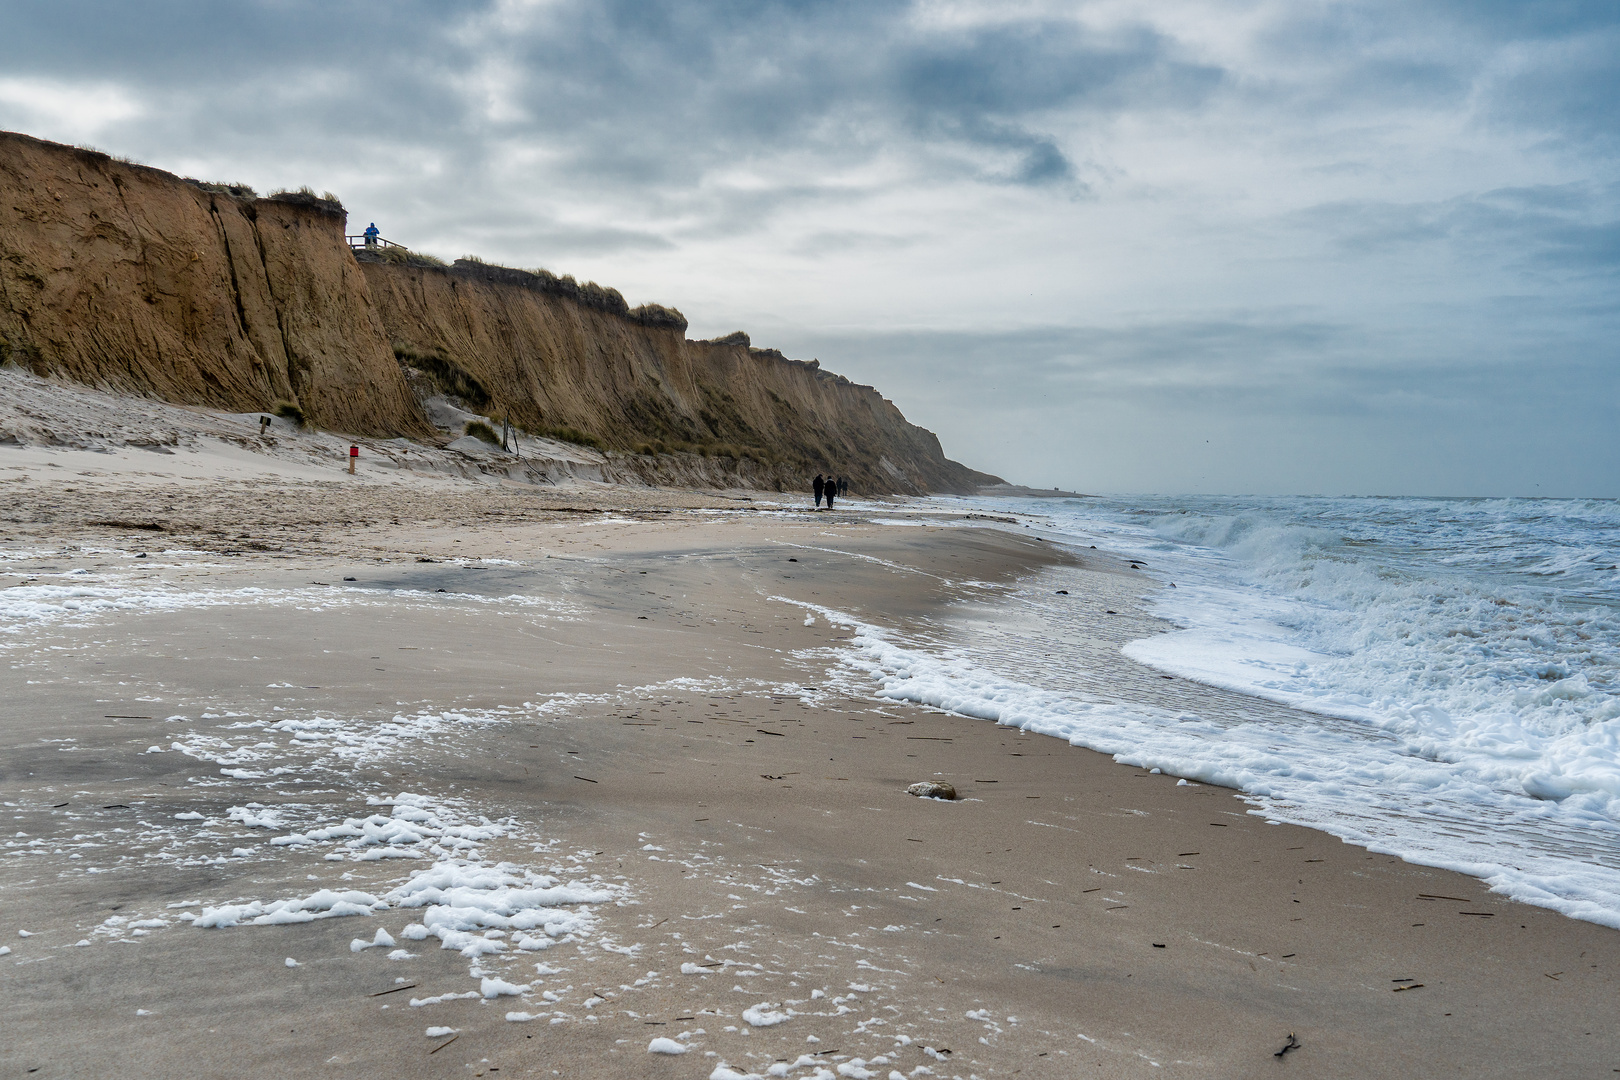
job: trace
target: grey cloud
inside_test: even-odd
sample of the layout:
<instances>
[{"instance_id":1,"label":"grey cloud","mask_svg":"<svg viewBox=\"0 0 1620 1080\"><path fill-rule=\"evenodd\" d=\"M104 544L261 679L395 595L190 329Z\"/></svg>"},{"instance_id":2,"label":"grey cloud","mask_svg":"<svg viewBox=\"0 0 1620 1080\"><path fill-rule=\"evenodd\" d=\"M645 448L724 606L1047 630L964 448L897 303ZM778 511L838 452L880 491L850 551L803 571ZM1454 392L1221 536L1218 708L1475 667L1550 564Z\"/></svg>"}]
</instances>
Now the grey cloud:
<instances>
[{"instance_id":1,"label":"grey cloud","mask_svg":"<svg viewBox=\"0 0 1620 1080\"><path fill-rule=\"evenodd\" d=\"M946 451L988 470L1036 484L1065 484L1098 491L1152 490L1167 472L1179 477L1178 491L1497 494L1543 485L1544 493L1615 493L1620 447L1607 433L1620 393L1612 336L1620 319L1557 334L1563 311L1521 299L1500 317L1459 336L1455 318L1416 335L1288 317L1288 313L1118 327L1049 327L1004 334L932 332L803 336L793 345L864 381L872 380L903 403L908 417L946 433Z\"/></svg>"},{"instance_id":2,"label":"grey cloud","mask_svg":"<svg viewBox=\"0 0 1620 1080\"><path fill-rule=\"evenodd\" d=\"M576 184L685 189L729 163L807 152L828 165L900 153L924 174L955 174L994 183L1074 185L1087 179L1065 134L1079 122L1160 111L1194 115L1222 94L1297 113L1352 112L1382 101L1461 108L1477 90L1489 116L1563 138L1613 135L1620 85L1614 5L1366 1L1283 8L1258 41L1288 75L1227 71L1193 59L1195 45L1141 25L1101 33L1065 19L1011 19L957 30L920 25L910 4L741 0L657 4L572 0L536 10L527 24L487 2L370 4L305 0L127 5L71 2L9 6L0 25L0 61L10 73L127 81L162 100L149 124L173 140L264 135L360 138L366 145L454 147L459 173L476 173L494 145L545 145L559 177ZM1487 73L1496 50L1519 47L1513 75L1493 82ZM484 81L522 114L503 118L483 114Z\"/></svg>"},{"instance_id":3,"label":"grey cloud","mask_svg":"<svg viewBox=\"0 0 1620 1080\"><path fill-rule=\"evenodd\" d=\"M563 223L529 223L517 228L492 226L486 221L462 221L454 223L454 231L468 238L475 251L496 248L537 252L564 250L574 253L593 255L609 253L666 251L675 250L677 245L666 237L652 232L616 228L571 226Z\"/></svg>"},{"instance_id":4,"label":"grey cloud","mask_svg":"<svg viewBox=\"0 0 1620 1080\"><path fill-rule=\"evenodd\" d=\"M726 161L806 148L859 160L911 140L979 150L1005 162L976 169L983 179L1041 184L1072 178L1075 168L1053 133L1040 129L1041 116L1074 107L1111 109L1132 98L1193 101L1218 79L1218 73L1173 59L1173 43L1145 31L1111 39L1089 36L1072 23L1039 23L947 33L917 29L906 5L789 5L759 4L685 5L677 15L659 8L653 17L642 6L562 7L535 33L510 46L526 75L521 97L538 118L537 125L572 144L579 156L575 168L616 177L639 166L690 177ZM629 122L639 128L635 140L611 138Z\"/></svg>"},{"instance_id":5,"label":"grey cloud","mask_svg":"<svg viewBox=\"0 0 1620 1080\"><path fill-rule=\"evenodd\" d=\"M360 132L363 138L460 146L473 161L490 142L543 143L559 154L566 175L592 183L686 185L729 162L800 150L856 162L912 143L962 148L970 157L922 153L917 164L999 182L1046 184L1074 179L1077 167L1046 120L1063 111L1194 105L1220 81L1220 72L1176 58L1176 43L1144 29L1100 36L1070 22L1041 21L948 32L919 28L907 3L656 3L563 3L540 12L533 23L513 29L485 5L264 3L140 5L63 4L13 9L1 56L10 71L126 80L164 99L170 124L190 122L194 139L211 127ZM488 75L491 92L520 109L520 118L491 119L467 87Z\"/></svg>"},{"instance_id":6,"label":"grey cloud","mask_svg":"<svg viewBox=\"0 0 1620 1080\"><path fill-rule=\"evenodd\" d=\"M1153 321L1133 325L1030 328L1012 332L876 331L857 334L787 333L789 355L815 355L850 376L882 385L905 384L911 394L942 399L970 386L975 404L1003 408L1024 401L1151 404L1170 410L1212 406L1236 416L1384 414L1409 408L1446 411L1494 408L1493 402L1550 402L1620 393L1612 335L1620 329L1620 314L1595 322L1581 319L1573 330L1567 307L1542 300L1498 298L1478 312L1439 311L1415 320L1415 325L1378 327L1313 318L1303 312L1232 313L1227 318Z\"/></svg>"},{"instance_id":7,"label":"grey cloud","mask_svg":"<svg viewBox=\"0 0 1620 1080\"><path fill-rule=\"evenodd\" d=\"M1485 126L1508 126L1572 144L1601 137L1612 145L1620 126L1613 103L1620 98L1620 8L1609 2L1524 3L1519 0L1433 0L1425 4L1401 0L1360 0L1285 7L1256 39L1271 62L1288 75L1246 80L1243 92L1280 108L1311 115L1353 115L1373 105L1455 109Z\"/></svg>"},{"instance_id":8,"label":"grey cloud","mask_svg":"<svg viewBox=\"0 0 1620 1080\"><path fill-rule=\"evenodd\" d=\"M1538 62L1512 74L1491 87L1486 102L1494 118L1542 132L1548 138L1580 146L1601 139L1610 153L1620 150L1620 117L1614 105L1620 100L1620 26L1611 25L1601 32L1539 50Z\"/></svg>"},{"instance_id":9,"label":"grey cloud","mask_svg":"<svg viewBox=\"0 0 1620 1080\"><path fill-rule=\"evenodd\" d=\"M894 251L916 246L924 241L924 237L916 235L907 236L873 232L861 232L845 230L820 230L801 238L788 249L794 254L811 258L833 253L846 254L852 252Z\"/></svg>"},{"instance_id":10,"label":"grey cloud","mask_svg":"<svg viewBox=\"0 0 1620 1080\"><path fill-rule=\"evenodd\" d=\"M133 79L150 86L214 86L277 72L292 80L309 71L340 70L386 78L391 69L416 70L453 47L443 32L454 20L483 5L454 0L400 0L386 4L361 3L356 0L197 0L132 4L70 0L9 5L0 19L0 62L9 73L42 73L98 79Z\"/></svg>"},{"instance_id":11,"label":"grey cloud","mask_svg":"<svg viewBox=\"0 0 1620 1080\"><path fill-rule=\"evenodd\" d=\"M1053 139L1023 126L1016 118L1079 106L1086 112L1114 111L1124 107L1195 106L1222 81L1219 69L1176 59L1176 44L1148 30L1136 30L1111 38L1089 35L1071 22L1044 21L924 38L904 44L896 56L894 84L914 130L1015 151L1021 157L1011 178L1028 184L1073 178L1075 168Z\"/></svg>"},{"instance_id":12,"label":"grey cloud","mask_svg":"<svg viewBox=\"0 0 1620 1080\"><path fill-rule=\"evenodd\" d=\"M1561 38L1613 28L1620 24L1620 11L1608 0L1557 0L1527 3L1522 0L1439 0L1431 5L1435 12L1448 20L1471 27L1475 33L1501 40L1540 40ZM1414 6L1395 0L1384 0L1384 12L1397 16L1411 12Z\"/></svg>"},{"instance_id":13,"label":"grey cloud","mask_svg":"<svg viewBox=\"0 0 1620 1080\"><path fill-rule=\"evenodd\" d=\"M1295 224L1328 237L1345 252L1360 256L1446 244L1467 260L1563 278L1611 277L1620 272L1620 185L1581 184L1497 189L1435 202L1395 203L1361 200L1323 204L1292 216Z\"/></svg>"}]
</instances>

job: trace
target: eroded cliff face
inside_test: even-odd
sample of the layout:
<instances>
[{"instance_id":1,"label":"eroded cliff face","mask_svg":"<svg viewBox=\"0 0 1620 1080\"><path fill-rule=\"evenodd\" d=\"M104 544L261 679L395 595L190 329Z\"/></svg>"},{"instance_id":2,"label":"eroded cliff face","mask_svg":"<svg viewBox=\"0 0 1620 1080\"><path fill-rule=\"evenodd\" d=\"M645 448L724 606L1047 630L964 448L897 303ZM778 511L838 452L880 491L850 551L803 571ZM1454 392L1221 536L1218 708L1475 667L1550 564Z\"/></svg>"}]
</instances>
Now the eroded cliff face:
<instances>
[{"instance_id":1,"label":"eroded cliff face","mask_svg":"<svg viewBox=\"0 0 1620 1080\"><path fill-rule=\"evenodd\" d=\"M266 410L279 400L295 401L320 428L357 434L437 437L421 405L426 394L449 393L474 410L544 435L587 438L623 455L623 466L649 479L689 473L758 485L800 485L816 470L846 475L863 493L963 491L997 480L946 459L934 434L913 425L874 390L769 350L686 340L683 320L663 309L625 310L615 292L559 293L556 280L468 261L450 268L356 259L344 240L345 215L338 204L299 194L254 199L83 150L0 131L0 361L120 392L234 411Z\"/></svg>"},{"instance_id":2,"label":"eroded cliff face","mask_svg":"<svg viewBox=\"0 0 1620 1080\"><path fill-rule=\"evenodd\" d=\"M344 242L342 209L313 198L240 198L192 184L159 170L123 163L97 153L0 132L0 358L116 391L237 411L269 409L277 400L294 400L317 426L368 434L427 435L430 429L399 369L369 301L365 281Z\"/></svg>"},{"instance_id":3,"label":"eroded cliff face","mask_svg":"<svg viewBox=\"0 0 1620 1080\"><path fill-rule=\"evenodd\" d=\"M962 491L997 481L946 459L934 434L908 423L897 408L874 390L769 350L688 340L675 328L643 325L544 290L541 280L519 271L463 261L448 269L366 261L362 264L381 321L402 361L469 395L491 414L538 433L573 428L620 450L684 450L744 457L796 486L818 470L845 475L864 492Z\"/></svg>"}]
</instances>

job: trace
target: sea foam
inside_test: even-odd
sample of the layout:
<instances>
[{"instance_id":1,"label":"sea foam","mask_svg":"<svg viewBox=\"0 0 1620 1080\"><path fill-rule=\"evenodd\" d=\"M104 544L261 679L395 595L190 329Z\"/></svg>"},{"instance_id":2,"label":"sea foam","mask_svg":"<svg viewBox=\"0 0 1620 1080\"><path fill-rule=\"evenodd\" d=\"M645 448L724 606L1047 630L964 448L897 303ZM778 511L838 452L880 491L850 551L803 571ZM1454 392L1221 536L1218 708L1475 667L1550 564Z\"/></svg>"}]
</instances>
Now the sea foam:
<instances>
[{"instance_id":1,"label":"sea foam","mask_svg":"<svg viewBox=\"0 0 1620 1080\"><path fill-rule=\"evenodd\" d=\"M999 515L1013 508L1051 540L1140 560L1147 608L1177 628L1124 645L1126 657L1177 676L1294 706L1202 715L1117 699L1074 679L1085 620L1096 618L1079 597L1016 596L1024 636L1010 643L975 630L924 645L872 627L860 627L856 664L878 681L880 694L1060 737L1142 767L1239 788L1270 818L1317 827L1370 849L1479 876L1501 893L1620 928L1620 528L1620 509L1606 501L1154 498L1130 500L996 500Z\"/></svg>"}]
</instances>

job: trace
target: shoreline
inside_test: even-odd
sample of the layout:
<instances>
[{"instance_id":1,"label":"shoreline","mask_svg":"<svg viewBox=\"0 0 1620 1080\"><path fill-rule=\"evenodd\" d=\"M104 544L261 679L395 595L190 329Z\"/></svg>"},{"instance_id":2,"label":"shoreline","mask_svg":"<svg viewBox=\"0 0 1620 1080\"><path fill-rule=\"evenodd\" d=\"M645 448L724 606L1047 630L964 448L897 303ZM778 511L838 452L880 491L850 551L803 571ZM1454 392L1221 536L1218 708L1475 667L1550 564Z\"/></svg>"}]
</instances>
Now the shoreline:
<instances>
[{"instance_id":1,"label":"shoreline","mask_svg":"<svg viewBox=\"0 0 1620 1080\"><path fill-rule=\"evenodd\" d=\"M534 494L438 480L431 491L247 478L231 500L150 480L76 478L73 491L43 475L18 485L8 528L6 571L76 586L103 609L0 638L20 688L4 705L4 791L23 843L49 837L49 853L0 861L1 935L21 1001L11 1052L61 1074L207 1075L216 1070L454 1076L749 1073L813 1076L818 1068L915 1075L1230 1075L1279 1066L1321 1075L1608 1074L1620 1057L1609 1014L1620 935L1487 893L1480 881L1371 854L1304 827L1263 824L1235 792L1155 774L993 723L880 698L848 665L848 632L778 596L921 637L1052 566L1107 596L1141 588L1114 560L1065 557L1009 530L871 525L869 502L818 514L755 495L755 511L722 494L586 486ZM272 834L312 831L400 790L422 795L448 821L515 820L507 834L477 841L480 863L563 870L615 898L571 907L589 917L544 949L469 957L402 935L423 909L391 904L366 915L281 926L187 927L173 913L343 888L383 897L430 860L361 858L336 843L273 846ZM190 531L176 536L88 524L167 505ZM908 782L949 779L964 797L952 805L905 796ZM382 926L413 958L349 947ZM250 802L276 811L278 829L251 826L227 813ZM108 919L168 919L137 938ZM281 716L334 729L245 728ZM484 999L482 977L532 989ZM661 1035L691 1049L670 1057L645 1050ZM453 1045L423 1035L429 1025L457 1028ZM385 1003L477 991L476 998Z\"/></svg>"}]
</instances>

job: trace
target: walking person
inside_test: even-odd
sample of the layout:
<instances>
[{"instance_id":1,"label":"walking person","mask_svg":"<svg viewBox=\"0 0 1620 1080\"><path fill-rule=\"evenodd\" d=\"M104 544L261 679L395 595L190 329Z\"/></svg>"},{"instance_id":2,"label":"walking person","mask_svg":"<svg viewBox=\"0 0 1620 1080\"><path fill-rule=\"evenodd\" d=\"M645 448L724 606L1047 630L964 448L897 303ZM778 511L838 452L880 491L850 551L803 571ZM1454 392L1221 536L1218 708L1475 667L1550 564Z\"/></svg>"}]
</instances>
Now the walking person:
<instances>
[{"instance_id":1,"label":"walking person","mask_svg":"<svg viewBox=\"0 0 1620 1080\"><path fill-rule=\"evenodd\" d=\"M829 477L825 483L825 494L827 506L829 510L833 508L834 498L837 492L837 479Z\"/></svg>"},{"instance_id":2,"label":"walking person","mask_svg":"<svg viewBox=\"0 0 1620 1080\"><path fill-rule=\"evenodd\" d=\"M814 478L813 487L815 498L815 506L819 508L826 484L824 478L819 472Z\"/></svg>"},{"instance_id":3,"label":"walking person","mask_svg":"<svg viewBox=\"0 0 1620 1080\"><path fill-rule=\"evenodd\" d=\"M848 489L848 482L847 478L839 477L837 483L838 493L840 497L847 497Z\"/></svg>"}]
</instances>

